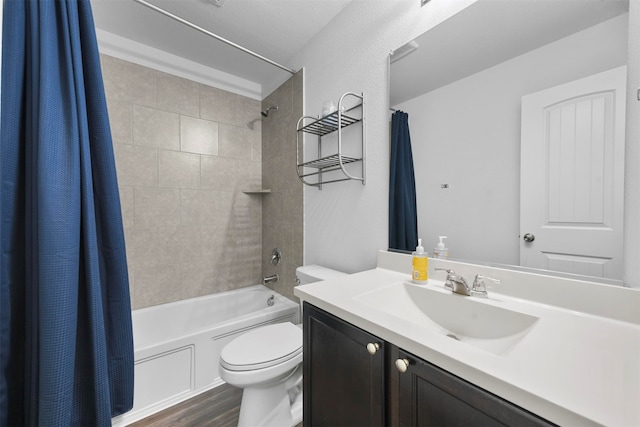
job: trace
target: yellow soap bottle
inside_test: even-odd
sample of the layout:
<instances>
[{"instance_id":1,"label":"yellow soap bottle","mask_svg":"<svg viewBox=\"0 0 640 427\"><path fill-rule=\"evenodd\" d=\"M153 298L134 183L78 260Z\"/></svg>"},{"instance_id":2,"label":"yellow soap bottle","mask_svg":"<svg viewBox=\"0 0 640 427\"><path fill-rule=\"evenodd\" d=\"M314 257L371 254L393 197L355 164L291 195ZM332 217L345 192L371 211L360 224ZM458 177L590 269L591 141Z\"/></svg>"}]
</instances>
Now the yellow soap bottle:
<instances>
[{"instance_id":1,"label":"yellow soap bottle","mask_svg":"<svg viewBox=\"0 0 640 427\"><path fill-rule=\"evenodd\" d=\"M418 245L415 252L413 252L412 265L412 279L414 283L421 284L426 284L428 280L428 254L424 251L424 247L422 245L422 239L418 239Z\"/></svg>"}]
</instances>

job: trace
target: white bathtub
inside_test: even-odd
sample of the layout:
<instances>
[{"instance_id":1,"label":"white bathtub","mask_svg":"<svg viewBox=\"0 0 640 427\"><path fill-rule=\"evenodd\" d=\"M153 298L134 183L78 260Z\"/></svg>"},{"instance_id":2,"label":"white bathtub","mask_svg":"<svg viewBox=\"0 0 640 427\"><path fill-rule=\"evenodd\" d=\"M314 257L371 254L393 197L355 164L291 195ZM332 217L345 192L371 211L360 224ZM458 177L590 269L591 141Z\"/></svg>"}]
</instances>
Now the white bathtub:
<instances>
[{"instance_id":1,"label":"white bathtub","mask_svg":"<svg viewBox=\"0 0 640 427\"><path fill-rule=\"evenodd\" d=\"M218 374L218 365L220 353L225 344L240 334L262 325L289 321L299 323L299 305L261 285L235 290L136 310L132 312L135 355L135 377L134 406L132 411L112 419L114 426L124 426L219 385L223 383ZM268 301L272 296L273 305L268 305Z\"/></svg>"}]
</instances>

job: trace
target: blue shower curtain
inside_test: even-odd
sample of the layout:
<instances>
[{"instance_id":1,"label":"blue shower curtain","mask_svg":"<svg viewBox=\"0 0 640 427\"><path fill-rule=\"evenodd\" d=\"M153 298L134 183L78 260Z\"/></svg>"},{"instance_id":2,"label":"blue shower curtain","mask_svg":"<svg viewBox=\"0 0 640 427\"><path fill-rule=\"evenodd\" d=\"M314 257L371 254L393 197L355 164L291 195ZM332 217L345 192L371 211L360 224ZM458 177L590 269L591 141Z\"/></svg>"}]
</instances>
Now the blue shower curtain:
<instances>
[{"instance_id":1,"label":"blue shower curtain","mask_svg":"<svg viewBox=\"0 0 640 427\"><path fill-rule=\"evenodd\" d=\"M414 170L407 112L397 111L392 115L391 138L391 152L389 194L389 248L398 250L411 251L415 250L418 237L415 181Z\"/></svg>"},{"instance_id":2,"label":"blue shower curtain","mask_svg":"<svg viewBox=\"0 0 640 427\"><path fill-rule=\"evenodd\" d=\"M0 129L1 178L0 187L0 239L2 247L0 291L0 425L89 426L111 425L111 417L130 410L133 400L133 344L128 279L120 206L111 138L92 14L88 0L4 0Z\"/></svg>"}]
</instances>

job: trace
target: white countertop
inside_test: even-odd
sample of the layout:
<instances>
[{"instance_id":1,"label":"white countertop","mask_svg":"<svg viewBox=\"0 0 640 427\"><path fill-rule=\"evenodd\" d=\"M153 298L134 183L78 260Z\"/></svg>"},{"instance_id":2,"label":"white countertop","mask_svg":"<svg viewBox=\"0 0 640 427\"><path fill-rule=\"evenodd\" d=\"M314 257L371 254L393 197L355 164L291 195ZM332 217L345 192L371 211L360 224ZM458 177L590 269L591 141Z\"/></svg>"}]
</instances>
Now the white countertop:
<instances>
[{"instance_id":1,"label":"white countertop","mask_svg":"<svg viewBox=\"0 0 640 427\"><path fill-rule=\"evenodd\" d=\"M538 321L513 347L497 353L454 340L441 333L420 327L412 313L415 307L394 307L391 299L382 312L363 302L362 295L404 282L410 283L410 256L380 252L378 268L328 281L299 286L294 291L296 296L458 376L559 425L577 425L640 426L640 324L637 320L638 313L620 313L620 307L578 310L564 301L585 300L606 295L607 289L585 283L584 290L571 299L564 290L580 284L570 280L565 286L556 278L550 279L556 287L552 293L545 289L545 276L526 277L527 273L506 273L486 267L477 267L482 273L502 278L504 286L489 290L489 298L481 302L538 317ZM610 306L619 300L626 305L623 309L632 310L640 308L640 290L612 289L613 301L598 301L600 305ZM531 287L532 280L540 285L540 292L547 292L543 302L521 298L531 289L518 290L520 286ZM429 283L424 286L443 293L443 282L430 277L445 277L433 272L431 267ZM440 260L430 260L430 264L449 267ZM498 293L508 285L510 295ZM578 306L590 307L590 303L577 301ZM553 304L553 292L558 294L558 304ZM456 270L473 267L456 265ZM397 272L408 266L407 272ZM455 298L475 298L461 296Z\"/></svg>"}]
</instances>

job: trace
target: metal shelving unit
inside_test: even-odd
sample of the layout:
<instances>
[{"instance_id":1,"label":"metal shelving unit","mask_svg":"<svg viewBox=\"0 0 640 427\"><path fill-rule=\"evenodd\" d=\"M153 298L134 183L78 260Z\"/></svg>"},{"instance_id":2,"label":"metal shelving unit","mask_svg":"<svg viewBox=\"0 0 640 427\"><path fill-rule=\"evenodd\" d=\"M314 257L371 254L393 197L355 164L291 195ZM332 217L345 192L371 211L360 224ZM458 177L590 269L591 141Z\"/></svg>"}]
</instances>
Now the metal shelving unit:
<instances>
[{"instance_id":1,"label":"metal shelving unit","mask_svg":"<svg viewBox=\"0 0 640 427\"><path fill-rule=\"evenodd\" d=\"M297 122L297 142L296 146L297 172L299 178L304 184L317 187L321 190L323 184L351 180L358 180L365 184L365 151L364 104L364 95L351 92L344 93L338 102L337 111L322 117L302 116ZM358 124L362 125L362 134L360 144L361 149L358 155L347 155L343 154L342 133L344 128ZM302 147L304 140L304 134L309 134L317 136L317 156L311 160L304 161ZM337 137L337 153L335 150L328 155L324 155L322 150L323 138L333 134ZM353 169L348 172L344 165L360 163L360 175L355 175ZM333 174L328 178L324 174L336 171L342 172ZM353 104L347 108L348 103Z\"/></svg>"}]
</instances>

